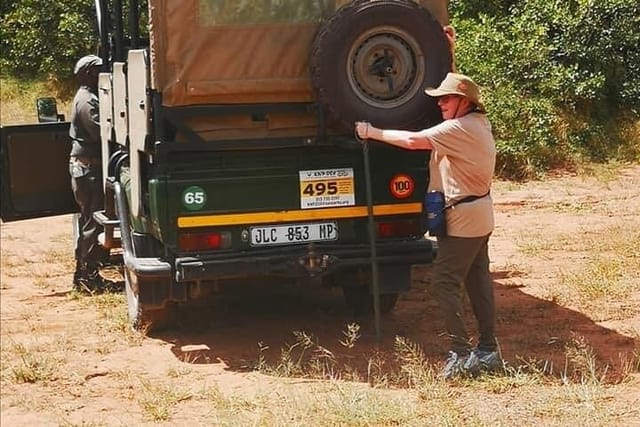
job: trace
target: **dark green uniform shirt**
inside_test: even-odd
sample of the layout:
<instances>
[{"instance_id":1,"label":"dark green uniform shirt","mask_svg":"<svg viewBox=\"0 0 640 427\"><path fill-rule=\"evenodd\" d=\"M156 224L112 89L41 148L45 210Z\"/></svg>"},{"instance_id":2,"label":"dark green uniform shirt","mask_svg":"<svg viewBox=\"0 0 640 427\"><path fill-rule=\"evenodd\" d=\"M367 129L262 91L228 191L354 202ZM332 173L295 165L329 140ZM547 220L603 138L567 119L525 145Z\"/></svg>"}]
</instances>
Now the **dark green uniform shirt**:
<instances>
[{"instance_id":1,"label":"dark green uniform shirt","mask_svg":"<svg viewBox=\"0 0 640 427\"><path fill-rule=\"evenodd\" d=\"M79 156L88 158L99 159L101 155L99 113L99 105L98 96L87 86L81 86L74 97L71 115L71 123L69 133L72 143L71 156Z\"/></svg>"}]
</instances>

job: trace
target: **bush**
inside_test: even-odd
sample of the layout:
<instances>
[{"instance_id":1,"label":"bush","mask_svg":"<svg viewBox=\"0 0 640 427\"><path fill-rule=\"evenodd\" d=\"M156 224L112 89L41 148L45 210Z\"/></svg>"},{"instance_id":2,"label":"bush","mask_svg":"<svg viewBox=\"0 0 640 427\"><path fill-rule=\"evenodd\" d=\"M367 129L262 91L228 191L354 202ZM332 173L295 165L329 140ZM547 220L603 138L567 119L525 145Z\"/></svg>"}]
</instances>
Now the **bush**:
<instances>
[{"instance_id":1,"label":"bush","mask_svg":"<svg viewBox=\"0 0 640 427\"><path fill-rule=\"evenodd\" d=\"M577 160L639 159L638 126L640 111L640 3L636 0L570 0L550 2L546 0L450 0L451 23L458 29L457 63L460 71L470 75L483 87L499 151L499 172L509 177L530 177L553 167L570 165ZM0 3L0 65L4 73L27 78L48 75L60 81L70 77L74 62L83 54L96 53L98 36L92 0L19 0ZM146 14L146 5L143 0L140 13Z\"/></svg>"},{"instance_id":2,"label":"bush","mask_svg":"<svg viewBox=\"0 0 640 427\"><path fill-rule=\"evenodd\" d=\"M621 117L627 122L637 122L640 108L640 34L636 30L640 25L640 6L636 0L617 0L548 2L544 0L523 0L507 2L492 1L483 9L478 2L452 1L452 21L459 34L456 56L460 71L470 75L483 86L499 150L499 170L509 177L527 177L559 165L566 166L577 159L606 160L623 155L631 160L638 159L636 150L620 150L621 145L637 146L637 141L625 141L629 133L621 131L616 122Z\"/></svg>"},{"instance_id":3,"label":"bush","mask_svg":"<svg viewBox=\"0 0 640 427\"><path fill-rule=\"evenodd\" d=\"M0 62L3 72L18 76L32 77L50 74L59 79L71 77L73 65L78 58L89 53L97 53L97 23L92 0L61 0L54 2L46 0L20 0L10 3L3 2L0 26Z\"/></svg>"}]
</instances>

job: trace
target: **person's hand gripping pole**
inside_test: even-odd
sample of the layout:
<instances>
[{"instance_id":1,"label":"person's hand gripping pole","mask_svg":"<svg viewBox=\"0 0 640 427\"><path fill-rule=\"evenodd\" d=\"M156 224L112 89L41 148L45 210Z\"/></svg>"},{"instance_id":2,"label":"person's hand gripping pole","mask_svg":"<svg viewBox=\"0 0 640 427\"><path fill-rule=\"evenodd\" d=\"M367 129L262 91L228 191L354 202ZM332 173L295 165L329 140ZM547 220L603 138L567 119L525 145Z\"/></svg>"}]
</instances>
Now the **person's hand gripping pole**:
<instances>
[{"instance_id":1,"label":"person's hand gripping pole","mask_svg":"<svg viewBox=\"0 0 640 427\"><path fill-rule=\"evenodd\" d=\"M365 121L359 121L355 123L355 139L361 143L363 143L370 138L370 131L372 127L370 123Z\"/></svg>"}]
</instances>

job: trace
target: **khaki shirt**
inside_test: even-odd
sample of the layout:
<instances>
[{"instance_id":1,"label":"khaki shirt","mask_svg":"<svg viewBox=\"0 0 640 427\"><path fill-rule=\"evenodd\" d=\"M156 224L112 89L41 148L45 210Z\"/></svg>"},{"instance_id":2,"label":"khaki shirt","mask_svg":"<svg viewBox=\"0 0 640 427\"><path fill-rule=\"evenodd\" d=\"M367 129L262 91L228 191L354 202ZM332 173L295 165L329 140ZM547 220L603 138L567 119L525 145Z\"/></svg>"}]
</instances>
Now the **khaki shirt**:
<instances>
[{"instance_id":1,"label":"khaki shirt","mask_svg":"<svg viewBox=\"0 0 640 427\"><path fill-rule=\"evenodd\" d=\"M427 130L426 134L433 146L430 161L430 177L429 190L443 191L447 204L471 195L482 195L488 193L490 189L495 166L496 148L489 121L483 113L474 112L459 118L447 120ZM472 202L459 204L447 210L447 234L456 237L479 237L487 235L493 231L494 225L493 203L490 195Z\"/></svg>"}]
</instances>

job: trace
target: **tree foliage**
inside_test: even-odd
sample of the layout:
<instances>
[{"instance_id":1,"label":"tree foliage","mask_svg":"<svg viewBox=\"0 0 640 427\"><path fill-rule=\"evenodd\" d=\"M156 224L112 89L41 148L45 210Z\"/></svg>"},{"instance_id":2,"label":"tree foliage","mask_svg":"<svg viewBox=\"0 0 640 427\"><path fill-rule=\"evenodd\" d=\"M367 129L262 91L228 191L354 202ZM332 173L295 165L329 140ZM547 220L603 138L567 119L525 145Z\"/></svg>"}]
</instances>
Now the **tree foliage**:
<instances>
[{"instance_id":1,"label":"tree foliage","mask_svg":"<svg viewBox=\"0 0 640 427\"><path fill-rule=\"evenodd\" d=\"M60 79L70 76L74 62L83 55L97 52L97 24L92 0L60 0L53 2L46 0L19 0L14 2L2 2L0 25L0 65L4 72L18 76L32 77L40 75L52 75Z\"/></svg>"},{"instance_id":2,"label":"tree foliage","mask_svg":"<svg viewBox=\"0 0 640 427\"><path fill-rule=\"evenodd\" d=\"M640 110L640 2L636 0L449 0L452 23L458 32L457 63L460 71L471 76L482 85L498 144L500 172L509 176L530 176L555 165L567 165L576 156L605 160L623 151L638 161L640 135L627 129L637 129ZM3 73L27 77L47 75L63 80L70 75L74 63L81 55L97 52L98 38L93 0L19 0L0 2L0 64ZM288 0L277 4L287 5L286 13L304 4ZM241 8L247 1L227 2L225 7ZM619 149L628 143L638 149ZM205 3L218 13L215 2Z\"/></svg>"},{"instance_id":3,"label":"tree foliage","mask_svg":"<svg viewBox=\"0 0 640 427\"><path fill-rule=\"evenodd\" d=\"M617 154L621 145L639 142L626 140L624 121L637 121L640 108L640 6L637 0L565 0L561 1L533 0L491 1L487 2L455 0L451 2L453 23L458 31L457 61L460 71L473 77L483 86L499 149L499 162L503 173L510 176L528 176L556 165L566 166L576 156L605 161ZM631 150L632 159L638 160L638 152Z\"/></svg>"}]
</instances>

